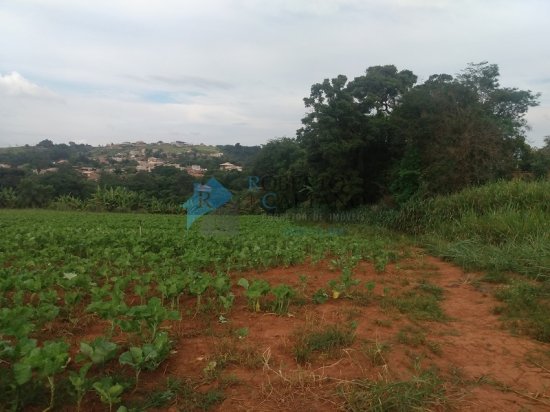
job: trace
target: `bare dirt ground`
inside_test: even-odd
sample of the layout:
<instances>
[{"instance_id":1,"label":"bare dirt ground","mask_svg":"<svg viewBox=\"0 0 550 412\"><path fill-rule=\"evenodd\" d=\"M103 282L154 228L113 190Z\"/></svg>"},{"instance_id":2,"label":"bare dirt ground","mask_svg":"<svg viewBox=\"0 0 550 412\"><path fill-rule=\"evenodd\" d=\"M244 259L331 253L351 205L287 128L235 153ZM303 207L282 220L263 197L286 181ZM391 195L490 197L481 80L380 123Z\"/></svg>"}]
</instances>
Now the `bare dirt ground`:
<instances>
[{"instance_id":1,"label":"bare dirt ground","mask_svg":"<svg viewBox=\"0 0 550 412\"><path fill-rule=\"evenodd\" d=\"M434 410L489 411L541 411L550 409L550 346L521 336L514 336L504 328L493 310L498 305L487 285L478 282L479 274L467 273L450 264L416 251L413 257L388 266L384 273L376 273L371 264L362 261L353 273L361 282L374 281L376 285L372 294L358 298L331 299L322 304L291 305L289 315L281 316L268 312L254 313L248 309L244 297L240 296L224 324L196 318L191 322L182 322L177 347L178 353L172 357L163 374L191 378L199 382L196 389L204 391L216 385L223 388L225 400L213 409L221 411L327 411L345 408L343 395L354 379L365 379L390 381L410 379L419 369L435 368L445 385L447 403L429 407ZM382 295L411 288L424 280L443 289L442 309L449 319L443 321L421 321L381 303ZM298 333L313 326L350 323L356 323L354 343L329 354L321 354L305 364L298 364L293 349ZM273 285L287 282L308 297L340 273L331 269L328 260L321 263L235 274L235 279L241 277L266 279ZM309 280L305 285L298 280L305 274ZM238 336L242 327L247 329L246 336ZM412 339L402 339L403 334L412 335ZM170 410L177 410L177 403Z\"/></svg>"},{"instance_id":2,"label":"bare dirt ground","mask_svg":"<svg viewBox=\"0 0 550 412\"><path fill-rule=\"evenodd\" d=\"M353 274L361 283L351 297L331 298L323 304L312 304L311 297L318 288L328 289L327 282L341 275L327 260L314 264L232 274L235 282L241 277L266 279L273 286L282 283L291 285L299 292L286 315L270 313L266 302L262 312L256 313L250 310L240 287L233 290L237 296L233 308L220 322L215 311L194 314L194 298L182 302L182 321L170 324L171 335L176 337L173 355L156 371L143 374L136 395L144 395L163 386L168 377L190 380L195 392L204 393L216 388L223 392L224 400L213 404L211 411L330 411L346 409L346 394L361 380L390 382L411 380L423 370L435 370L445 390L445 398L426 407L431 410L486 411L550 411L550 345L512 334L493 312L499 303L493 296L492 286L478 281L482 274L467 273L453 265L415 250L409 257L387 267L383 273L376 273L372 264L360 261ZM307 362L297 363L295 349L298 337L306 331L336 325L352 325L356 328L353 343L326 353L316 353ZM414 294L419 284L437 285L442 291L440 306L446 316L444 320L427 320L387 303L389 298L410 291ZM180 396L164 411L188 410L189 404ZM94 399L85 403L87 410L104 410ZM376 286L368 293L363 285L369 281ZM88 329L89 337L96 335L95 329Z\"/></svg>"}]
</instances>

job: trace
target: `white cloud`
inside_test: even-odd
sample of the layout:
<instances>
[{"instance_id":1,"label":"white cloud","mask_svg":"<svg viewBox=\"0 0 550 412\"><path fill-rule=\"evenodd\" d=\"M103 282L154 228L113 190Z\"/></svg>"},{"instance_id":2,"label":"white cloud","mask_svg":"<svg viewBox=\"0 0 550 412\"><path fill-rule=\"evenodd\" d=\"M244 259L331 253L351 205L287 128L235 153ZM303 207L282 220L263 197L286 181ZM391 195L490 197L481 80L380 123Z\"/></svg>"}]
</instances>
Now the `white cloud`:
<instances>
[{"instance_id":1,"label":"white cloud","mask_svg":"<svg viewBox=\"0 0 550 412\"><path fill-rule=\"evenodd\" d=\"M3 76L0 72L0 93L8 96L23 97L46 98L52 98L56 96L51 91L46 88L41 87L31 82L16 72L12 72Z\"/></svg>"},{"instance_id":2,"label":"white cloud","mask_svg":"<svg viewBox=\"0 0 550 412\"><path fill-rule=\"evenodd\" d=\"M293 135L305 111L302 101L312 84L342 73L353 79L371 65L390 64L412 70L423 80L433 73L456 73L469 62L488 60L501 66L502 85L543 92L542 104L527 118L534 123L529 135L534 142L542 142L542 136L550 134L550 120L540 114L550 107L550 82L540 82L550 73L550 58L544 52L550 28L546 21L550 3L543 1L475 0L310 0L212 0L192 1L170 0L99 0L92 3L81 0L22 0L7 2L0 1L0 72L7 73L0 77L0 145L38 142L45 135L55 140L86 139L91 143L175 135L189 135L208 143L262 143L275 136Z\"/></svg>"}]
</instances>

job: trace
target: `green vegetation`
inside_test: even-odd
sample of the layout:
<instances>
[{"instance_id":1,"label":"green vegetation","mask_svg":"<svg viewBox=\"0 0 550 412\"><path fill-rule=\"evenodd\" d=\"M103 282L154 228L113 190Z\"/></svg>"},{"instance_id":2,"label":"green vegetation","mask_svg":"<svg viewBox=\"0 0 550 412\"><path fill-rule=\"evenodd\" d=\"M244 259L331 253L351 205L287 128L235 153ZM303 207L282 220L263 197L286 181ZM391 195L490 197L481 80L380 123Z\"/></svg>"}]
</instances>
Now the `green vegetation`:
<instances>
[{"instance_id":1,"label":"green vegetation","mask_svg":"<svg viewBox=\"0 0 550 412\"><path fill-rule=\"evenodd\" d=\"M353 411L363 411L367 410L376 412L395 411L430 410L443 407L447 404L443 382L434 370L419 371L408 380L398 381L381 380L375 381L367 380L355 381L342 392L346 402L346 410Z\"/></svg>"},{"instance_id":2,"label":"green vegetation","mask_svg":"<svg viewBox=\"0 0 550 412\"><path fill-rule=\"evenodd\" d=\"M412 289L397 295L385 296L383 302L383 306L397 308L401 313L405 314L414 320L420 320L443 321L447 318L440 306L439 301L444 298L442 289L437 286L424 281Z\"/></svg>"},{"instance_id":3,"label":"green vegetation","mask_svg":"<svg viewBox=\"0 0 550 412\"><path fill-rule=\"evenodd\" d=\"M396 237L383 230L366 232L342 231L340 235L327 235L326 231L311 226L302 232L289 219L260 216L240 216L238 237L216 236L204 231L199 221L190 231L185 231L185 220L182 216L92 213L33 210L0 210L0 229L3 235L0 241L0 303L0 403L14 410L39 407L56 409L71 402L78 410L93 401L93 394L111 410L120 405L128 406L142 398L139 382L151 371L158 370L171 355L171 344L178 338L181 322L199 316L211 322L227 323L235 296L248 300L252 311L272 310L281 315L286 314L296 295L295 287L283 283L272 286L262 278L238 281L227 273L243 270L283 266L343 256L341 269L358 260L370 260L379 255L397 255ZM354 334L353 326L335 325L304 337L303 361L316 353L328 353L352 343ZM222 349L214 361L213 374L229 363L258 367L261 362L257 349L239 344L248 334L248 328L234 329L233 348ZM223 399L222 392L215 390L206 394L192 394L196 402L206 407ZM67 340L67 333L76 336L90 325L94 325L94 337ZM157 396L172 399L185 389L162 389ZM161 404L160 398L142 401Z\"/></svg>"},{"instance_id":4,"label":"green vegetation","mask_svg":"<svg viewBox=\"0 0 550 412\"><path fill-rule=\"evenodd\" d=\"M404 205L397 211L373 210L367 220L398 230L412 233L432 253L455 262L468 270L482 270L488 273L482 280L491 283L501 283L505 285L496 295L505 305L497 309L515 331L526 333L545 342L550 341L550 319L547 315L550 302L550 181L527 182L523 181L504 181L473 188L469 188L452 195L412 201ZM423 293L415 297L411 295L409 300L395 305L406 312L414 307L426 309L425 313L435 313L436 295L429 296ZM512 277L510 273L525 275L524 279ZM426 286L421 286L420 291L427 292Z\"/></svg>"},{"instance_id":5,"label":"green vegetation","mask_svg":"<svg viewBox=\"0 0 550 412\"><path fill-rule=\"evenodd\" d=\"M306 363L310 361L315 354L325 354L331 356L338 349L344 348L352 343L355 338L355 330L356 326L353 322L347 325L338 324L322 325L313 325L297 332L296 337L296 342L294 346L294 355L298 363Z\"/></svg>"}]
</instances>

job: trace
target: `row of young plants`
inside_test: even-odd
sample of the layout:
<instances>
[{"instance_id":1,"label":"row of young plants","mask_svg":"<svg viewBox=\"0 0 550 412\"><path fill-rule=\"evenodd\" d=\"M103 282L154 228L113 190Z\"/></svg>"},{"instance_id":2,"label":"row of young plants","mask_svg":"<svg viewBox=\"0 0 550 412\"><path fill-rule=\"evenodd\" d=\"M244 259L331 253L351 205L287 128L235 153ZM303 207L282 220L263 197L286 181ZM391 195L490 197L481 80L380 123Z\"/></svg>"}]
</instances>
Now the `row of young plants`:
<instances>
[{"instance_id":1,"label":"row of young plants","mask_svg":"<svg viewBox=\"0 0 550 412\"><path fill-rule=\"evenodd\" d=\"M228 274L241 270L299 263L307 259L318 260L328 256L341 256L334 260L335 268L342 269L341 277L326 287L341 293L354 284L349 269L360 259L372 259L382 268L393 257L393 240L391 236L363 237L342 230L336 234L311 227L299 228L288 220L255 216L239 217L238 232L233 236L218 236L202 231L199 224L186 232L183 217L167 216L39 211L0 211L0 283L0 402L16 411L29 405L41 405L50 409L69 403L67 394L71 394L75 408L84 402L93 402L92 391L110 408L133 397L127 375L134 375L133 386L138 386L141 372L153 370L170 355L170 326L185 316L194 317L200 312L228 316L239 290L245 295L252 311L268 310L285 315L298 291L287 284L271 285L261 279L232 280ZM103 335L94 340L67 340L66 331L77 331L84 318L105 325ZM49 393L48 402L44 401L44 393ZM112 371L124 371L122 376Z\"/></svg>"}]
</instances>

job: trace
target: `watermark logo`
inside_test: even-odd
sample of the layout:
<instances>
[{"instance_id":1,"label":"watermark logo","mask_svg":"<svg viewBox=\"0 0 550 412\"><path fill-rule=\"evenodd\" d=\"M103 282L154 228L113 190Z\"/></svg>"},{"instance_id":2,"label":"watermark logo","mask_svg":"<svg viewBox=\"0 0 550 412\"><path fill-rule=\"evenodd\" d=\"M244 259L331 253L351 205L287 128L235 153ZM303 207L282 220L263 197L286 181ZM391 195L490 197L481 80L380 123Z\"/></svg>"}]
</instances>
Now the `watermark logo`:
<instances>
[{"instance_id":1,"label":"watermark logo","mask_svg":"<svg viewBox=\"0 0 550 412\"><path fill-rule=\"evenodd\" d=\"M196 220L202 216L218 209L229 202L232 198L232 193L214 178L210 178L206 184L196 183L194 185L194 193L181 207L187 210L187 229L189 229Z\"/></svg>"}]
</instances>

